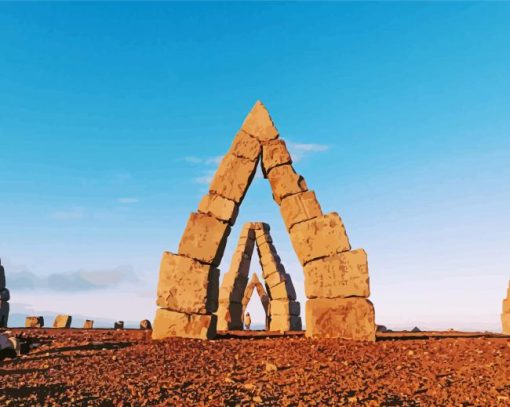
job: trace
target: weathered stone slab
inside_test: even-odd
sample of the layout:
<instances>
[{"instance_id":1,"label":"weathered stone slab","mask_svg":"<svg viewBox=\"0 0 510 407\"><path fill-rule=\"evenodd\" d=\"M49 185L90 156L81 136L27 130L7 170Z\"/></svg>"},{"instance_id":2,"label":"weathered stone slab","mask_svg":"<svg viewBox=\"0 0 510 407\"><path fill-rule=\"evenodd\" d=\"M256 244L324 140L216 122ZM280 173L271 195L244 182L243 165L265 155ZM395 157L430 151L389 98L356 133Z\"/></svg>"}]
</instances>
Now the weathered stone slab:
<instances>
[{"instance_id":1,"label":"weathered stone slab","mask_svg":"<svg viewBox=\"0 0 510 407\"><path fill-rule=\"evenodd\" d=\"M25 322L25 327L28 328L42 328L44 325L44 318L41 316L27 316Z\"/></svg>"},{"instance_id":2,"label":"weathered stone slab","mask_svg":"<svg viewBox=\"0 0 510 407\"><path fill-rule=\"evenodd\" d=\"M187 313L193 313L204 314L216 311L218 304L219 270L212 265L201 263L191 258L169 252L164 252L161 261L157 295L157 304L159 307Z\"/></svg>"},{"instance_id":3,"label":"weathered stone slab","mask_svg":"<svg viewBox=\"0 0 510 407\"><path fill-rule=\"evenodd\" d=\"M280 211L288 231L296 224L308 220L319 217L323 215L320 205L316 198L314 191L305 191L307 192L298 193L287 197L282 200L280 208Z\"/></svg>"},{"instance_id":4,"label":"weathered stone slab","mask_svg":"<svg viewBox=\"0 0 510 407\"><path fill-rule=\"evenodd\" d=\"M255 231L251 229L246 225L242 228L240 236L240 242L241 240L242 239L246 239L255 240Z\"/></svg>"},{"instance_id":5,"label":"weathered stone slab","mask_svg":"<svg viewBox=\"0 0 510 407\"><path fill-rule=\"evenodd\" d=\"M4 267L3 267L0 262L0 290L1 290L6 288L6 282L5 271Z\"/></svg>"},{"instance_id":6,"label":"weathered stone slab","mask_svg":"<svg viewBox=\"0 0 510 407\"><path fill-rule=\"evenodd\" d=\"M296 224L290 231L290 237L295 251L302 265L312 260L351 250L350 244L342 221L340 217L337 213L333 212L326 215L304 222Z\"/></svg>"},{"instance_id":7,"label":"weathered stone slab","mask_svg":"<svg viewBox=\"0 0 510 407\"><path fill-rule=\"evenodd\" d=\"M229 277L229 281L223 283L219 290L219 302L232 302L241 303L243 298L246 287L248 283L248 278L242 275L238 275L234 277L232 284L230 281L230 275Z\"/></svg>"},{"instance_id":8,"label":"weathered stone slab","mask_svg":"<svg viewBox=\"0 0 510 407\"><path fill-rule=\"evenodd\" d=\"M152 329L152 325L150 321L147 319L143 319L145 320L140 321L140 329L143 330L150 330Z\"/></svg>"},{"instance_id":9,"label":"weathered stone slab","mask_svg":"<svg viewBox=\"0 0 510 407\"><path fill-rule=\"evenodd\" d=\"M283 282L285 282L285 273L283 272L275 272L273 273L272 273L266 277L265 278L265 282L267 286L271 288Z\"/></svg>"},{"instance_id":10,"label":"weathered stone slab","mask_svg":"<svg viewBox=\"0 0 510 407\"><path fill-rule=\"evenodd\" d=\"M294 300L296 299L295 294L295 292L289 292L287 282L285 281L270 288L268 288L268 293L271 299L272 300L279 299L290 300Z\"/></svg>"},{"instance_id":11,"label":"weathered stone slab","mask_svg":"<svg viewBox=\"0 0 510 407\"><path fill-rule=\"evenodd\" d=\"M125 329L124 328L124 321L117 321L115 322L114 323L114 329L119 330Z\"/></svg>"},{"instance_id":12,"label":"weathered stone slab","mask_svg":"<svg viewBox=\"0 0 510 407\"><path fill-rule=\"evenodd\" d=\"M191 213L191 214L179 245L179 254L210 264L217 266L221 261L225 248L228 236L230 232L230 226L226 223L219 220L212 216L199 213Z\"/></svg>"},{"instance_id":13,"label":"weathered stone slab","mask_svg":"<svg viewBox=\"0 0 510 407\"><path fill-rule=\"evenodd\" d=\"M94 323L94 321L92 320L85 320L84 322L83 329L93 329Z\"/></svg>"},{"instance_id":14,"label":"weathered stone slab","mask_svg":"<svg viewBox=\"0 0 510 407\"><path fill-rule=\"evenodd\" d=\"M266 223L262 222L249 222L244 225L244 228L250 229L256 231L260 231L269 232L270 230L270 225Z\"/></svg>"},{"instance_id":15,"label":"weathered stone slab","mask_svg":"<svg viewBox=\"0 0 510 407\"><path fill-rule=\"evenodd\" d=\"M259 257L261 264L264 264L268 262L272 259L276 259L278 262L279 256L277 259L277 252L273 244L268 242L266 242L266 243L258 245L257 244L257 249Z\"/></svg>"},{"instance_id":16,"label":"weathered stone slab","mask_svg":"<svg viewBox=\"0 0 510 407\"><path fill-rule=\"evenodd\" d=\"M235 202L219 195L211 194L210 193L206 195L205 194L198 207L198 212L211 215L218 219L228 223L232 226L234 224L238 214L239 205Z\"/></svg>"},{"instance_id":17,"label":"weathered stone slab","mask_svg":"<svg viewBox=\"0 0 510 407\"><path fill-rule=\"evenodd\" d=\"M375 313L373 305L369 300L362 298L344 298L326 299L319 298L308 300L306 304L306 336L310 337L333 338L340 338L356 340L375 341Z\"/></svg>"},{"instance_id":18,"label":"weathered stone slab","mask_svg":"<svg viewBox=\"0 0 510 407\"><path fill-rule=\"evenodd\" d=\"M267 175L272 191L274 200L280 205L283 199L291 195L307 191L307 185L303 177L295 172L291 165L284 165L273 168Z\"/></svg>"},{"instance_id":19,"label":"weathered stone slab","mask_svg":"<svg viewBox=\"0 0 510 407\"><path fill-rule=\"evenodd\" d=\"M269 258L262 260L262 258L260 263L262 270L262 274L265 280L267 281L267 280L272 274L277 273L285 273L285 270L283 266L280 261L279 257L269 257Z\"/></svg>"},{"instance_id":20,"label":"weathered stone slab","mask_svg":"<svg viewBox=\"0 0 510 407\"><path fill-rule=\"evenodd\" d=\"M300 316L300 303L296 301L288 300L272 300L270 303L270 309L271 315L291 315Z\"/></svg>"},{"instance_id":21,"label":"weathered stone slab","mask_svg":"<svg viewBox=\"0 0 510 407\"><path fill-rule=\"evenodd\" d=\"M289 299L294 300L296 299L296 292L290 274L286 273L285 274L285 280L288 297Z\"/></svg>"},{"instance_id":22,"label":"weathered stone slab","mask_svg":"<svg viewBox=\"0 0 510 407\"><path fill-rule=\"evenodd\" d=\"M216 325L217 319L216 315L209 315L187 314L164 309L157 309L152 334L152 339L162 339L175 336L182 337L202 339L213 339L216 335Z\"/></svg>"},{"instance_id":23,"label":"weathered stone slab","mask_svg":"<svg viewBox=\"0 0 510 407\"><path fill-rule=\"evenodd\" d=\"M8 321L9 317L10 307L9 303L5 301L0 301L0 328L4 328L8 327Z\"/></svg>"},{"instance_id":24,"label":"weathered stone slab","mask_svg":"<svg viewBox=\"0 0 510 407\"><path fill-rule=\"evenodd\" d=\"M305 286L305 293L308 298L329 298L352 297L363 297L368 298L370 294L369 283L368 265L366 252L362 249L358 249L333 255L328 257L311 261L304 266Z\"/></svg>"},{"instance_id":25,"label":"weathered stone slab","mask_svg":"<svg viewBox=\"0 0 510 407\"><path fill-rule=\"evenodd\" d=\"M271 315L269 327L269 331L278 331L282 332L291 331L302 330L302 325L300 316L288 315Z\"/></svg>"},{"instance_id":26,"label":"weathered stone slab","mask_svg":"<svg viewBox=\"0 0 510 407\"><path fill-rule=\"evenodd\" d=\"M265 106L258 100L246 118L242 126L242 130L262 141L266 141L278 138L279 134Z\"/></svg>"},{"instance_id":27,"label":"weathered stone slab","mask_svg":"<svg viewBox=\"0 0 510 407\"><path fill-rule=\"evenodd\" d=\"M277 139L264 143L262 147L262 168L263 172L266 177L268 173L271 169L280 165L288 164L292 164L292 160L286 146L285 142L281 139Z\"/></svg>"},{"instance_id":28,"label":"weathered stone slab","mask_svg":"<svg viewBox=\"0 0 510 407\"><path fill-rule=\"evenodd\" d=\"M501 313L502 329L502 333L505 334L509 335L510 333L510 314L508 313L503 313L502 315Z\"/></svg>"},{"instance_id":29,"label":"weathered stone slab","mask_svg":"<svg viewBox=\"0 0 510 407\"><path fill-rule=\"evenodd\" d=\"M252 161L256 161L259 157L261 153L261 148L260 141L254 137L242 130L241 129L235 137L230 149L229 153L233 154L239 157L243 157Z\"/></svg>"},{"instance_id":30,"label":"weathered stone slab","mask_svg":"<svg viewBox=\"0 0 510 407\"><path fill-rule=\"evenodd\" d=\"M257 160L253 161L245 158L238 157L232 154L227 154L223 159L213 178L210 187L210 192L220 195L237 203L241 203L252 181L256 171Z\"/></svg>"},{"instance_id":31,"label":"weathered stone slab","mask_svg":"<svg viewBox=\"0 0 510 407\"><path fill-rule=\"evenodd\" d=\"M72 318L70 315L57 315L53 323L53 328L71 328Z\"/></svg>"}]
</instances>

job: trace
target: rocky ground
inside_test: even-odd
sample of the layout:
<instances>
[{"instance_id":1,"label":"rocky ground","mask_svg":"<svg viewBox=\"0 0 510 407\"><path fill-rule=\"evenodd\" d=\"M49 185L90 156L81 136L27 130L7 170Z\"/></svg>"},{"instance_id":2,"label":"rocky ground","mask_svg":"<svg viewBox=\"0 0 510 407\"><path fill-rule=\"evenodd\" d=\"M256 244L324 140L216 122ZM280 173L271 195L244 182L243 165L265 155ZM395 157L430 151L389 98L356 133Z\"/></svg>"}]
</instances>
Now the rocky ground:
<instances>
[{"instance_id":1,"label":"rocky ground","mask_svg":"<svg viewBox=\"0 0 510 407\"><path fill-rule=\"evenodd\" d=\"M0 405L182 405L186 406L213 405L382 405L427 406L436 405L477 406L510 405L510 339L489 337L440 337L418 334L405 336L398 334L380 335L376 343L356 343L339 340L313 340L298 336L262 338L231 338L207 341L175 339L152 343L149 332L134 330L71 330L35 329L22 330L41 344L27 356L16 359L6 359L0 362Z\"/></svg>"}]
</instances>

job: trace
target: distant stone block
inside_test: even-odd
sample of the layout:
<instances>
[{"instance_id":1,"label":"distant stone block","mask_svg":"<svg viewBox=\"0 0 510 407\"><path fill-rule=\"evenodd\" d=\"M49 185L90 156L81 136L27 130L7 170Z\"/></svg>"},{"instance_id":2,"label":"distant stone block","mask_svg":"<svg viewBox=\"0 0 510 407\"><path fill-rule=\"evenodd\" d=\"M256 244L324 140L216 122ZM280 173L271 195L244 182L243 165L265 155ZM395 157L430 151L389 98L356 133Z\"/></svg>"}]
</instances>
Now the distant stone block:
<instances>
[{"instance_id":1,"label":"distant stone block","mask_svg":"<svg viewBox=\"0 0 510 407\"><path fill-rule=\"evenodd\" d=\"M152 329L152 325L151 322L147 319L145 319L140 322L140 329L143 330L150 330Z\"/></svg>"},{"instance_id":2,"label":"distant stone block","mask_svg":"<svg viewBox=\"0 0 510 407\"><path fill-rule=\"evenodd\" d=\"M124 321L116 321L114 324L114 329L116 329L120 330L124 329Z\"/></svg>"},{"instance_id":3,"label":"distant stone block","mask_svg":"<svg viewBox=\"0 0 510 407\"><path fill-rule=\"evenodd\" d=\"M94 321L92 320L85 320L84 323L83 328L86 329L93 329L94 323Z\"/></svg>"},{"instance_id":4,"label":"distant stone block","mask_svg":"<svg viewBox=\"0 0 510 407\"><path fill-rule=\"evenodd\" d=\"M40 328L44 327L44 318L41 316L27 316L25 322L25 327L28 328Z\"/></svg>"},{"instance_id":5,"label":"distant stone block","mask_svg":"<svg viewBox=\"0 0 510 407\"><path fill-rule=\"evenodd\" d=\"M57 315L55 318L53 325L53 328L70 328L71 326L72 321L72 317L69 315Z\"/></svg>"}]
</instances>

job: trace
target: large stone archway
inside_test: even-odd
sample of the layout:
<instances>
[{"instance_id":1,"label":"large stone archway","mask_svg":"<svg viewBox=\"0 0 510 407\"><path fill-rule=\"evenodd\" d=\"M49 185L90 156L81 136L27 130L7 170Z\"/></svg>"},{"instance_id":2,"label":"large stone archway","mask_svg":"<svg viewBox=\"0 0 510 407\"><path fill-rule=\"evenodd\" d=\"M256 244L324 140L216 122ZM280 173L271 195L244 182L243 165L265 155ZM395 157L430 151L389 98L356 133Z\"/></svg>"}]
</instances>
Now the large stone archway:
<instances>
[{"instance_id":1,"label":"large stone archway","mask_svg":"<svg viewBox=\"0 0 510 407\"><path fill-rule=\"evenodd\" d=\"M198 211L191 214L179 245L177 254L165 252L162 259L159 278L157 300L158 307L153 327L153 339L159 339L172 336L199 338L213 338L216 333L217 318L214 314L218 306L219 276L218 266L223 255L228 236L237 216L238 210L255 174L256 168L260 158L264 176L270 181L274 200L278 204L296 254L303 268L305 280L305 292L308 298L306 305L306 335L317 337L337 337L360 340L375 340L375 321L373 304L369 301L369 283L366 253L362 250L352 251L342 220L335 211L324 215L313 191L309 190L304 178L293 169L291 157L263 103L257 102L235 137L230 149L224 157L210 185L209 192L199 204Z\"/></svg>"},{"instance_id":2,"label":"large stone archway","mask_svg":"<svg viewBox=\"0 0 510 407\"><path fill-rule=\"evenodd\" d=\"M267 329L274 331L282 331L301 330L300 305L296 300L296 293L291 277L286 271L277 252L270 234L270 225L260 222L252 222L244 225L228 271L224 276L219 292L219 304L217 313L218 319L217 330L243 330L243 317L247 303L250 299L253 288L250 284L257 288L268 318ZM265 291L258 279L248 283L251 262L254 246L256 246L264 281L267 291L267 307L262 299Z\"/></svg>"}]
</instances>

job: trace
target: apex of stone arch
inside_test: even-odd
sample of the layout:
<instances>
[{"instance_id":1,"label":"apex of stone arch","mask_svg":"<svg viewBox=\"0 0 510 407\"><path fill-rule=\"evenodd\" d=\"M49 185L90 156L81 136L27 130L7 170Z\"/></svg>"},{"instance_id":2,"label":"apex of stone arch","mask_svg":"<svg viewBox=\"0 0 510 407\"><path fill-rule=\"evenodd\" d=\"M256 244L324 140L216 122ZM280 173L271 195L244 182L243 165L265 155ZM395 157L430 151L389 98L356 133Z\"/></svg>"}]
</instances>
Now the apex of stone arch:
<instances>
[{"instance_id":1,"label":"apex of stone arch","mask_svg":"<svg viewBox=\"0 0 510 407\"><path fill-rule=\"evenodd\" d=\"M245 120L242 126L242 130L261 141L266 141L273 140L279 137L279 133L274 124L268 111L261 101L257 101Z\"/></svg>"}]
</instances>

